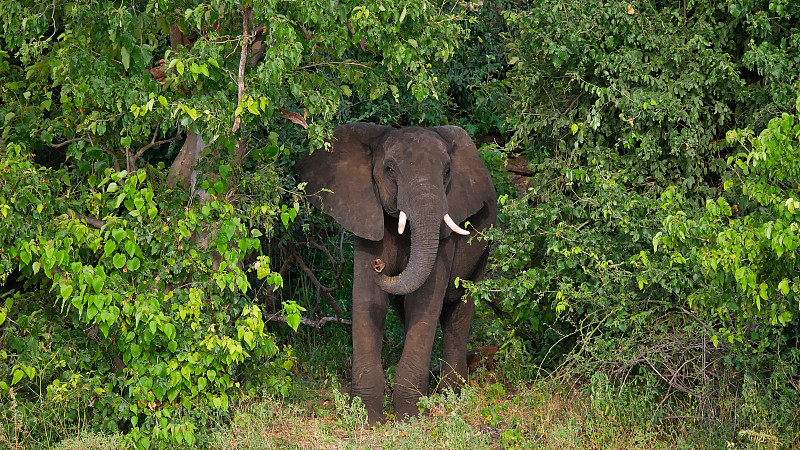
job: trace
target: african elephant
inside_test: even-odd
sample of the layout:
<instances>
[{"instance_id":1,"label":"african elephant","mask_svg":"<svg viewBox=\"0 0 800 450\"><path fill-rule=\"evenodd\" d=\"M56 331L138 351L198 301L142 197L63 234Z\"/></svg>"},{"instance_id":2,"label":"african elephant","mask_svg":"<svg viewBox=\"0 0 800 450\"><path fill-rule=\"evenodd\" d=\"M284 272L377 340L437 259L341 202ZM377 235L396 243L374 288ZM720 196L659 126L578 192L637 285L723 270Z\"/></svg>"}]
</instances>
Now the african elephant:
<instances>
[{"instance_id":1,"label":"african elephant","mask_svg":"<svg viewBox=\"0 0 800 450\"><path fill-rule=\"evenodd\" d=\"M417 399L428 393L429 370L438 317L442 329L443 345L442 384L458 390L467 376L467 343L474 307L473 301L462 301L463 289L455 286L454 279L478 280L484 275L488 253L487 243L470 237L495 223L497 212L496 193L490 176L468 134L457 126L394 128L365 123L351 123L335 128L331 151L320 149L302 157L295 166L314 203L354 235L354 265L352 321L352 394L363 399L371 425L383 421L383 396L385 379L381 364L382 339L389 303L403 325L405 342L401 358L396 368L393 398L397 418L418 415Z\"/></svg>"}]
</instances>

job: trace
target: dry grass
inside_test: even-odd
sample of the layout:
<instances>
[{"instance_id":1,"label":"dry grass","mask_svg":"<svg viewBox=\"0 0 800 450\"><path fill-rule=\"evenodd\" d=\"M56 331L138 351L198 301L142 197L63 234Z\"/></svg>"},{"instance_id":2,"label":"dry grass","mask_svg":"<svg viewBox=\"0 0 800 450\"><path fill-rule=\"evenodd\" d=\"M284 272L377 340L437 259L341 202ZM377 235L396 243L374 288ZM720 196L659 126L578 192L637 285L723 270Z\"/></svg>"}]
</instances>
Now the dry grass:
<instances>
[{"instance_id":1,"label":"dry grass","mask_svg":"<svg viewBox=\"0 0 800 450\"><path fill-rule=\"evenodd\" d=\"M232 425L214 435L212 447L232 450L264 448L338 449L343 448L409 448L488 449L511 448L566 449L693 448L692 439L685 431L654 429L630 423L623 415L605 412L592 402L591 396L584 389L545 384L530 386L506 386L484 375L458 395L448 394L435 395L423 400L428 412L421 418L405 422L390 420L382 426L369 428L356 424L347 409L336 405L336 395L331 389L306 392L308 399L302 403L288 401L268 400L252 405L237 413Z\"/></svg>"}]
</instances>

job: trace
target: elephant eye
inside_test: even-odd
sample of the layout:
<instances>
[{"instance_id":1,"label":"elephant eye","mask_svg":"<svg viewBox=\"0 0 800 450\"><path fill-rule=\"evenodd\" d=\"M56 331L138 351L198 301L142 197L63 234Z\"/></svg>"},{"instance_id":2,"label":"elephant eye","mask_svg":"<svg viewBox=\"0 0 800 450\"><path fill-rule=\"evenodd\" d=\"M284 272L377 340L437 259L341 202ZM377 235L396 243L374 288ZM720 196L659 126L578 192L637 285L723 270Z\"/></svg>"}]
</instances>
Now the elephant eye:
<instances>
[{"instance_id":1,"label":"elephant eye","mask_svg":"<svg viewBox=\"0 0 800 450\"><path fill-rule=\"evenodd\" d=\"M385 168L385 172L389 175L393 175L395 174L395 170L390 166L387 165Z\"/></svg>"}]
</instances>

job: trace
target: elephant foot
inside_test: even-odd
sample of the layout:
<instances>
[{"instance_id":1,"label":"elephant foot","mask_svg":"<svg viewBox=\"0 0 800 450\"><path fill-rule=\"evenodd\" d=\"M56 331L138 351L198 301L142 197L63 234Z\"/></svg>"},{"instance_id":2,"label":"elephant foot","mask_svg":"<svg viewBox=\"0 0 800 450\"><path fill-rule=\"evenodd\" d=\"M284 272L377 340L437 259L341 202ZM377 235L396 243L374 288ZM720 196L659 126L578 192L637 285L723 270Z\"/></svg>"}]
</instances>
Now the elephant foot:
<instances>
[{"instance_id":1,"label":"elephant foot","mask_svg":"<svg viewBox=\"0 0 800 450\"><path fill-rule=\"evenodd\" d=\"M417 401L412 404L406 403L394 405L395 415L397 420L405 421L419 416L421 413L419 406L417 406Z\"/></svg>"}]
</instances>

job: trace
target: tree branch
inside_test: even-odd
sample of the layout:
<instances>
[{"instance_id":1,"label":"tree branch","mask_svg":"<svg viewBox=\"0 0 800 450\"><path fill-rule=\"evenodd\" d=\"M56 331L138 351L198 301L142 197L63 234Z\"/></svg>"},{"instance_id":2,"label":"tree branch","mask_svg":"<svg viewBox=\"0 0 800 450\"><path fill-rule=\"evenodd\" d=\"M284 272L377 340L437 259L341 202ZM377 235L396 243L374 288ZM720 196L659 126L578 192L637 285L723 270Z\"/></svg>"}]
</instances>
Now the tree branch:
<instances>
[{"instance_id":1,"label":"tree branch","mask_svg":"<svg viewBox=\"0 0 800 450\"><path fill-rule=\"evenodd\" d=\"M81 137L76 137L57 144L50 144L50 147L55 148L60 148L62 147L78 141L83 140L83 138Z\"/></svg>"},{"instance_id":2,"label":"tree branch","mask_svg":"<svg viewBox=\"0 0 800 450\"><path fill-rule=\"evenodd\" d=\"M252 7L248 6L242 11L243 21L243 26L242 43L237 81L238 89L238 98L237 107L240 107L245 89L244 84L244 75L247 59L247 55L249 44L248 17L252 12ZM237 115L234 121L232 132L236 132L239 130L241 121L241 116Z\"/></svg>"},{"instance_id":3,"label":"tree branch","mask_svg":"<svg viewBox=\"0 0 800 450\"><path fill-rule=\"evenodd\" d=\"M100 229L106 225L105 221L97 218L85 216L74 211L70 209L68 210L68 214L71 218L75 219L82 220L91 226Z\"/></svg>"},{"instance_id":4,"label":"tree branch","mask_svg":"<svg viewBox=\"0 0 800 450\"><path fill-rule=\"evenodd\" d=\"M116 172L119 172L121 169L118 158L117 157L114 153L107 148L107 147L103 146L103 151L111 156L112 158L113 165Z\"/></svg>"},{"instance_id":5,"label":"tree branch","mask_svg":"<svg viewBox=\"0 0 800 450\"><path fill-rule=\"evenodd\" d=\"M174 137L158 141L155 140L157 136L160 129L160 124L157 126L150 143L146 145L139 149L136 153L132 155L128 155L128 171L135 167L135 164L139 157L146 151L153 147L174 141L178 140L182 138L182 131L179 125Z\"/></svg>"},{"instance_id":6,"label":"tree branch","mask_svg":"<svg viewBox=\"0 0 800 450\"><path fill-rule=\"evenodd\" d=\"M293 244L288 247L289 256L297 262L301 269L317 288L321 296L325 298L328 303L338 315L342 315L342 310L330 293L334 288L327 287L323 285L304 262L295 249Z\"/></svg>"},{"instance_id":7,"label":"tree branch","mask_svg":"<svg viewBox=\"0 0 800 450\"><path fill-rule=\"evenodd\" d=\"M319 329L321 329L326 323L331 322L335 322L347 325L352 325L352 321L346 319L335 317L326 316L318 320L313 320L306 317L301 317L300 322L301 324ZM267 321L281 322L286 323L287 319L286 317L278 314L270 315L267 319Z\"/></svg>"}]
</instances>

